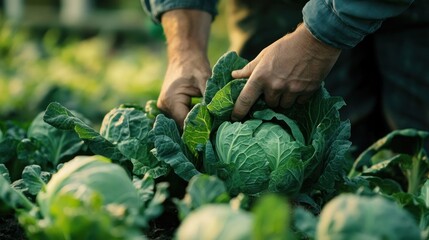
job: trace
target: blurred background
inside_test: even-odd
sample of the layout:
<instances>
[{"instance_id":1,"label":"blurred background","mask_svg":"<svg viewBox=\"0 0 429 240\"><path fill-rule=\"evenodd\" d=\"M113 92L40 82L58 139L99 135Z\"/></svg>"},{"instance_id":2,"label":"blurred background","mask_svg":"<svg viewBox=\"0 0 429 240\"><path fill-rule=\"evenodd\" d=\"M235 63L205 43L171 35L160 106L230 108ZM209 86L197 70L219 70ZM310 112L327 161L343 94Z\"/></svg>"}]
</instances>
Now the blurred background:
<instances>
[{"instance_id":1,"label":"blurred background","mask_svg":"<svg viewBox=\"0 0 429 240\"><path fill-rule=\"evenodd\" d=\"M51 102L56 101L71 109L79 112L96 123L100 123L104 115L111 109L123 103L143 105L147 100L157 98L166 68L165 41L161 27L153 23L143 10L139 0L0 0L0 121L9 120L25 122L31 120ZM209 57L212 65L228 48L228 38L226 32L226 23L223 15L219 15L213 23L209 47ZM220 1L219 8L224 8L223 1Z\"/></svg>"}]
</instances>

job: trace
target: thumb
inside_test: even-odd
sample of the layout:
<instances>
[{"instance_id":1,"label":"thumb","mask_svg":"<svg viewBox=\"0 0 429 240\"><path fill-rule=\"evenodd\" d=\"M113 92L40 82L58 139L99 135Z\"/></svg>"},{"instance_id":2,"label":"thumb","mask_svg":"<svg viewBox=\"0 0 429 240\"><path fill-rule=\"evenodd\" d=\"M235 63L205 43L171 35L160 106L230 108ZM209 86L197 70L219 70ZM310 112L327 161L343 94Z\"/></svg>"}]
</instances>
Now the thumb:
<instances>
[{"instance_id":1,"label":"thumb","mask_svg":"<svg viewBox=\"0 0 429 240\"><path fill-rule=\"evenodd\" d=\"M251 74L255 68L257 64L256 58L255 60L254 60L250 62L245 66L241 69L240 70L236 70L232 71L231 76L236 79L241 78L246 78L250 77Z\"/></svg>"}]
</instances>

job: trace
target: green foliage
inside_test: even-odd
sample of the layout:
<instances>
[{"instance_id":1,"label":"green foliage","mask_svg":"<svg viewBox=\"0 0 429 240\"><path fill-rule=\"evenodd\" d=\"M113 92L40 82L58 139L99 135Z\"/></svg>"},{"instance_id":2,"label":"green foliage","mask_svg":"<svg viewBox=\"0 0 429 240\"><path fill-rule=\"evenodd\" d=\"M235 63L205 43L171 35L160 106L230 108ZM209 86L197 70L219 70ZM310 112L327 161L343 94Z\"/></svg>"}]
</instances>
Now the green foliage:
<instances>
[{"instance_id":1,"label":"green foliage","mask_svg":"<svg viewBox=\"0 0 429 240\"><path fill-rule=\"evenodd\" d=\"M103 137L87 123L76 116L69 110L58 103L51 103L47 108L45 114L43 118L46 122L57 128L65 130L74 130L78 134L81 139L85 140L91 150L95 154L102 155L116 161L120 161L123 157L122 153L118 150L116 146Z\"/></svg>"},{"instance_id":2,"label":"green foliage","mask_svg":"<svg viewBox=\"0 0 429 240\"><path fill-rule=\"evenodd\" d=\"M182 200L174 199L175 204L176 204L179 211L179 215L180 219L184 219L190 212L202 206L207 204L222 203L227 203L230 199L229 195L223 181L214 176L201 174L195 176L191 178L186 189L186 195Z\"/></svg>"},{"instance_id":3,"label":"green foliage","mask_svg":"<svg viewBox=\"0 0 429 240\"><path fill-rule=\"evenodd\" d=\"M55 169L58 164L67 160L82 148L83 142L77 135L77 134L71 131L58 129L50 125L43 120L44 113L40 112L37 116L31 123L27 132L27 138L30 140L22 140L18 146L18 158L27 160L27 162L33 162L39 165L47 166L45 168Z\"/></svg>"},{"instance_id":4,"label":"green foliage","mask_svg":"<svg viewBox=\"0 0 429 240\"><path fill-rule=\"evenodd\" d=\"M350 175L346 176L345 156L349 148L350 123L339 119L339 111L345 103L340 97L331 97L323 85L306 104L296 104L287 110L270 109L261 97L241 122L230 122L230 113L247 79L232 80L231 71L248 63L233 52L227 52L215 65L203 101L196 103L185 120L183 133L174 121L161 113L153 99L142 105L124 104L109 111L105 116L99 130L78 112L72 111L57 102L52 103L30 123L22 125L10 122L0 122L0 211L14 212L31 239L145 239L144 232L153 230L152 235L167 229L179 239L427 239L429 235L429 163L424 147L429 137L429 132L407 129L394 131L372 145L357 158ZM169 223L159 223L157 218L165 213Z\"/></svg>"},{"instance_id":5,"label":"green foliage","mask_svg":"<svg viewBox=\"0 0 429 240\"><path fill-rule=\"evenodd\" d=\"M81 37L76 34L71 34L60 29L49 29L42 34L36 31L30 31L10 25L2 21L0 27L0 87L3 91L0 97L0 118L13 118L19 120L30 120L51 102L56 101L70 108L78 108L80 112L93 121L98 121L102 115L114 106L124 103L137 103L151 99L156 98L162 83L163 76L166 69L166 59L160 56L164 55L163 41L141 41L137 44L125 43L118 45L114 35L106 32L90 37Z\"/></svg>"},{"instance_id":6,"label":"green foliage","mask_svg":"<svg viewBox=\"0 0 429 240\"><path fill-rule=\"evenodd\" d=\"M365 177L369 176L389 178L397 181L407 193L418 194L420 189L425 182L429 173L429 161L426 153L424 149L424 145L429 136L429 132L421 131L413 129L402 129L393 131L370 146L356 159L353 168L349 174L350 177L361 176Z\"/></svg>"},{"instance_id":7,"label":"green foliage","mask_svg":"<svg viewBox=\"0 0 429 240\"><path fill-rule=\"evenodd\" d=\"M27 211L31 210L34 206L21 192L16 190L11 187L9 182L7 178L7 173L4 167L1 167L3 165L0 165L1 173L0 178L0 212L7 211L16 210L14 211L21 210L27 210Z\"/></svg>"},{"instance_id":8,"label":"green foliage","mask_svg":"<svg viewBox=\"0 0 429 240\"><path fill-rule=\"evenodd\" d=\"M253 226L252 231L252 239L265 240L280 240L287 239L291 240L295 239L294 235L290 227L292 218L291 209L286 200L278 196L274 195L266 195L259 199L255 206L251 209L254 216Z\"/></svg>"},{"instance_id":9,"label":"green foliage","mask_svg":"<svg viewBox=\"0 0 429 240\"><path fill-rule=\"evenodd\" d=\"M154 122L146 113L143 109L133 106L122 106L113 109L105 116L99 133L89 125L79 118L74 115L70 110L58 103L52 103L48 106L43 119L48 123L58 128L66 130L74 130L79 136L83 140L87 143L91 151L95 154L102 155L122 164L132 163L133 173L142 177L146 173L150 173L152 176L157 177L165 175L170 171L166 164L156 159L151 152L154 143L149 140L149 130L151 130Z\"/></svg>"},{"instance_id":10,"label":"green foliage","mask_svg":"<svg viewBox=\"0 0 429 240\"><path fill-rule=\"evenodd\" d=\"M188 181L194 176L200 173L189 159L192 159L191 154L187 150L182 141L177 127L173 119L170 119L161 114L156 117L154 126L150 133L151 140L155 147L150 151L159 161L167 164L173 169L176 174L185 180Z\"/></svg>"}]
</instances>

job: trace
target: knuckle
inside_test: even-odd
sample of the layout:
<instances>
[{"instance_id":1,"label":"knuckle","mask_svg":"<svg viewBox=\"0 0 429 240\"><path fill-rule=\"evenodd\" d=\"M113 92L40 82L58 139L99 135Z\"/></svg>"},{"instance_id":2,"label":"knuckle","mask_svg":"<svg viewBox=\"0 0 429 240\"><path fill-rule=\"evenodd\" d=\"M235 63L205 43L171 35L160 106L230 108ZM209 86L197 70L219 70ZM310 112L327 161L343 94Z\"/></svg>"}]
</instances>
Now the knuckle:
<instances>
[{"instance_id":1,"label":"knuckle","mask_svg":"<svg viewBox=\"0 0 429 240\"><path fill-rule=\"evenodd\" d=\"M288 87L289 92L294 93L301 93L303 90L302 84L299 83L295 81L294 81L290 83Z\"/></svg>"},{"instance_id":2,"label":"knuckle","mask_svg":"<svg viewBox=\"0 0 429 240\"><path fill-rule=\"evenodd\" d=\"M272 83L271 81L270 87L271 91L273 91L275 93L283 92L283 91L285 87L283 83L279 81L273 81Z\"/></svg>"}]
</instances>

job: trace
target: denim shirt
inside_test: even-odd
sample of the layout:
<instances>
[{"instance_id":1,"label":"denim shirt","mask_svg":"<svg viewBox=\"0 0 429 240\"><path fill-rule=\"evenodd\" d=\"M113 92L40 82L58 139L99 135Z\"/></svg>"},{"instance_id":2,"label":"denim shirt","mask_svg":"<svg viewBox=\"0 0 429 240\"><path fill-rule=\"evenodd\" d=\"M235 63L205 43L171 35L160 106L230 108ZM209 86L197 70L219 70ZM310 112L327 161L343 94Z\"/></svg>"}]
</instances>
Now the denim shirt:
<instances>
[{"instance_id":1,"label":"denim shirt","mask_svg":"<svg viewBox=\"0 0 429 240\"><path fill-rule=\"evenodd\" d=\"M377 30L385 19L399 15L410 6L413 0L309 0L302 11L303 15L303 21L314 37L325 43L334 47L344 49L351 48L358 44L365 36ZM208 12L215 18L217 12L216 8L217 0L141 0L145 9L150 15L154 21L159 23L162 13L174 9L186 8L187 9L196 9Z\"/></svg>"},{"instance_id":2,"label":"denim shirt","mask_svg":"<svg viewBox=\"0 0 429 240\"><path fill-rule=\"evenodd\" d=\"M209 13L214 17L216 16L217 10L216 6L218 1L216 0L140 0L144 8L149 14L154 21L158 23L160 22L161 16L164 12L175 9L195 9L205 11Z\"/></svg>"},{"instance_id":3,"label":"denim shirt","mask_svg":"<svg viewBox=\"0 0 429 240\"><path fill-rule=\"evenodd\" d=\"M385 19L399 15L410 6L413 0L310 0L305 6L303 10L303 20L307 27L314 37L325 43L334 47L344 49L351 48L358 44L365 36L377 30Z\"/></svg>"}]
</instances>

